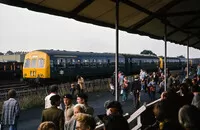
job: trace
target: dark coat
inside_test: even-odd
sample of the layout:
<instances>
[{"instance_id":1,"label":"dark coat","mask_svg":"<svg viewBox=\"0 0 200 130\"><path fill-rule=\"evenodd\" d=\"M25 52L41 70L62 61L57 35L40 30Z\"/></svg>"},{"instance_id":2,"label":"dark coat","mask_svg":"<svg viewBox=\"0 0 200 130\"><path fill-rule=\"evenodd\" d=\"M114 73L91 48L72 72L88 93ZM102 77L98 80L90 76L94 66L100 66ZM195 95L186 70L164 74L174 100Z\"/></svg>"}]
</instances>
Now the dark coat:
<instances>
[{"instance_id":1,"label":"dark coat","mask_svg":"<svg viewBox=\"0 0 200 130\"><path fill-rule=\"evenodd\" d=\"M64 130L64 111L61 111L63 110L57 108L56 106L52 106L51 108L46 108L48 109L43 110L42 115L42 122L47 121L51 121L55 124L56 128L56 130Z\"/></svg>"},{"instance_id":2,"label":"dark coat","mask_svg":"<svg viewBox=\"0 0 200 130\"><path fill-rule=\"evenodd\" d=\"M139 80L135 80L132 84L131 91L138 91L136 90L140 91L141 89L141 82Z\"/></svg>"}]
</instances>

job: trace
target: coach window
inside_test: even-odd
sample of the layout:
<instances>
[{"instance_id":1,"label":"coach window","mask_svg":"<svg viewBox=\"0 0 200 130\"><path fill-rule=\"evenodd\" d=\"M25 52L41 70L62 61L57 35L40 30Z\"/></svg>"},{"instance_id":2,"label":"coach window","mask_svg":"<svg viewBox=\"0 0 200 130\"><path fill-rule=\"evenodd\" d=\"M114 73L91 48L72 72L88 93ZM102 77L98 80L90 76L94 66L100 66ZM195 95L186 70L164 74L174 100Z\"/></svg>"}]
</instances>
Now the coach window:
<instances>
[{"instance_id":1,"label":"coach window","mask_svg":"<svg viewBox=\"0 0 200 130\"><path fill-rule=\"evenodd\" d=\"M24 63L24 68L29 68L30 66L30 59L26 59Z\"/></svg>"},{"instance_id":2,"label":"coach window","mask_svg":"<svg viewBox=\"0 0 200 130\"><path fill-rule=\"evenodd\" d=\"M106 68L107 64L107 59L105 57L103 60L103 66L105 66Z\"/></svg>"},{"instance_id":3,"label":"coach window","mask_svg":"<svg viewBox=\"0 0 200 130\"><path fill-rule=\"evenodd\" d=\"M90 67L96 67L96 62L94 65L94 59L90 59L89 62L90 60Z\"/></svg>"},{"instance_id":4,"label":"coach window","mask_svg":"<svg viewBox=\"0 0 200 130\"><path fill-rule=\"evenodd\" d=\"M89 67L89 61L90 60L86 59L81 60L84 62L82 63L84 67Z\"/></svg>"},{"instance_id":5,"label":"coach window","mask_svg":"<svg viewBox=\"0 0 200 130\"><path fill-rule=\"evenodd\" d=\"M76 67L75 66L75 59L67 59L67 64L66 62L67 67L72 68Z\"/></svg>"},{"instance_id":6,"label":"coach window","mask_svg":"<svg viewBox=\"0 0 200 130\"><path fill-rule=\"evenodd\" d=\"M38 68L44 68L44 59L42 58L41 57L38 61Z\"/></svg>"},{"instance_id":7,"label":"coach window","mask_svg":"<svg viewBox=\"0 0 200 130\"><path fill-rule=\"evenodd\" d=\"M66 64L64 63L66 62L64 58L59 58L58 57L57 62L58 67L65 67Z\"/></svg>"},{"instance_id":8,"label":"coach window","mask_svg":"<svg viewBox=\"0 0 200 130\"><path fill-rule=\"evenodd\" d=\"M102 67L103 66L102 61L102 59L98 59L97 61L98 67Z\"/></svg>"},{"instance_id":9,"label":"coach window","mask_svg":"<svg viewBox=\"0 0 200 130\"><path fill-rule=\"evenodd\" d=\"M124 58L119 58L119 65L120 67L124 66L125 62Z\"/></svg>"},{"instance_id":10,"label":"coach window","mask_svg":"<svg viewBox=\"0 0 200 130\"><path fill-rule=\"evenodd\" d=\"M97 60L95 59L93 59L93 65L96 66L97 66Z\"/></svg>"},{"instance_id":11,"label":"coach window","mask_svg":"<svg viewBox=\"0 0 200 130\"><path fill-rule=\"evenodd\" d=\"M113 67L115 66L115 59L110 59L110 66Z\"/></svg>"},{"instance_id":12,"label":"coach window","mask_svg":"<svg viewBox=\"0 0 200 130\"><path fill-rule=\"evenodd\" d=\"M76 67L81 68L82 67L81 64L81 59L77 59L76 66Z\"/></svg>"},{"instance_id":13,"label":"coach window","mask_svg":"<svg viewBox=\"0 0 200 130\"><path fill-rule=\"evenodd\" d=\"M32 68L36 68L37 66L36 62L37 64L36 60L37 61L36 59L32 59L31 62L31 66Z\"/></svg>"}]
</instances>

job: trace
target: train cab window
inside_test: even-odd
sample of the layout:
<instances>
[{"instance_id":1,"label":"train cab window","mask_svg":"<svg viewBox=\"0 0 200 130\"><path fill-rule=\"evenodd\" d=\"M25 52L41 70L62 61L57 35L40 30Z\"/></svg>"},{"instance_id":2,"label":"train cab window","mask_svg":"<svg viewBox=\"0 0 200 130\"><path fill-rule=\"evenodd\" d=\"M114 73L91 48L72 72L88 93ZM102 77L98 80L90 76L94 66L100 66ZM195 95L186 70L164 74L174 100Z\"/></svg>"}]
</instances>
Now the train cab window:
<instances>
[{"instance_id":1,"label":"train cab window","mask_svg":"<svg viewBox=\"0 0 200 130\"><path fill-rule=\"evenodd\" d=\"M26 59L24 63L24 68L29 68L30 66L30 59Z\"/></svg>"},{"instance_id":2,"label":"train cab window","mask_svg":"<svg viewBox=\"0 0 200 130\"><path fill-rule=\"evenodd\" d=\"M44 60L45 59L42 58L38 59L38 68L44 68Z\"/></svg>"},{"instance_id":3,"label":"train cab window","mask_svg":"<svg viewBox=\"0 0 200 130\"><path fill-rule=\"evenodd\" d=\"M32 68L36 68L37 66L36 62L37 64L37 59L32 59L31 62L31 66Z\"/></svg>"},{"instance_id":4,"label":"train cab window","mask_svg":"<svg viewBox=\"0 0 200 130\"><path fill-rule=\"evenodd\" d=\"M59 58L58 57L57 62L58 67L62 67L60 68L66 67L66 62L64 58Z\"/></svg>"}]
</instances>

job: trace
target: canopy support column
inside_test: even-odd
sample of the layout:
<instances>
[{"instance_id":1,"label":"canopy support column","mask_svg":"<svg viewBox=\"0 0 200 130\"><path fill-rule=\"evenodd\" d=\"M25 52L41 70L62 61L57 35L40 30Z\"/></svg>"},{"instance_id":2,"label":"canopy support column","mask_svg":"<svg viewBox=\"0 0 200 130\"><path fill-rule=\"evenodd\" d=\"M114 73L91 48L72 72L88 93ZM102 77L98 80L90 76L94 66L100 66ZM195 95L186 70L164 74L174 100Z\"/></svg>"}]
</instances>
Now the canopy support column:
<instances>
[{"instance_id":1,"label":"canopy support column","mask_svg":"<svg viewBox=\"0 0 200 130\"><path fill-rule=\"evenodd\" d=\"M187 46L187 78L189 78L189 41L188 39Z\"/></svg>"},{"instance_id":2,"label":"canopy support column","mask_svg":"<svg viewBox=\"0 0 200 130\"><path fill-rule=\"evenodd\" d=\"M170 74L167 75L167 26L165 23L165 27L164 30L165 28L164 33L164 38L165 46L165 50L164 63L164 76L165 74L164 81L165 79L164 84L165 84L164 87L165 85L164 90L165 92L167 89L167 78L169 77L166 77Z\"/></svg>"},{"instance_id":3,"label":"canopy support column","mask_svg":"<svg viewBox=\"0 0 200 130\"><path fill-rule=\"evenodd\" d=\"M119 101L119 97L118 82L118 60L119 54L118 56L119 50L119 36L118 38L119 34L118 26L119 24L119 0L116 0L116 13L115 11L116 19L115 23L116 35L116 46L115 61L115 100L118 101Z\"/></svg>"}]
</instances>

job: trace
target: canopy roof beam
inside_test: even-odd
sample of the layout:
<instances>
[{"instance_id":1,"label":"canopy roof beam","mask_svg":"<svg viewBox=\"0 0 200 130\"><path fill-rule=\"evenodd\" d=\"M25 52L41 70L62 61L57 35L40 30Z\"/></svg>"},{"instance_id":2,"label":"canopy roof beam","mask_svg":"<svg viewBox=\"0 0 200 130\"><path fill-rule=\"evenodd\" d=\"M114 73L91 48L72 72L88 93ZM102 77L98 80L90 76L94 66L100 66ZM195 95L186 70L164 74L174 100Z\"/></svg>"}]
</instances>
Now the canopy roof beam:
<instances>
[{"instance_id":1,"label":"canopy roof beam","mask_svg":"<svg viewBox=\"0 0 200 130\"><path fill-rule=\"evenodd\" d=\"M145 24L149 22L156 17L154 16L156 15L149 15L149 16L141 20L136 24L130 26L129 29L129 30L133 30L137 29L141 27ZM169 3L163 7L161 8L157 11L156 10L156 14L160 14L164 13L165 10L168 10L181 2L185 0L173 0L173 1Z\"/></svg>"},{"instance_id":2,"label":"canopy roof beam","mask_svg":"<svg viewBox=\"0 0 200 130\"><path fill-rule=\"evenodd\" d=\"M176 12L164 14L165 17L175 17L179 16L192 15L200 15L200 10L196 10L192 11L188 11ZM162 13L161 15L163 15Z\"/></svg>"},{"instance_id":3,"label":"canopy roof beam","mask_svg":"<svg viewBox=\"0 0 200 130\"><path fill-rule=\"evenodd\" d=\"M192 19L180 26L180 28L182 28L193 23L199 19L200 19L200 16L199 16L192 18ZM167 34L168 37L172 35L178 31L180 30L176 29L172 31Z\"/></svg>"},{"instance_id":4,"label":"canopy roof beam","mask_svg":"<svg viewBox=\"0 0 200 130\"><path fill-rule=\"evenodd\" d=\"M189 33L191 32L188 32L178 27L176 27L176 26L171 24L170 21L169 21L165 18L164 17L160 17L160 15L156 15L156 14L144 8L139 5L135 4L135 3L128 0L124 0L120 1L134 8L147 14L159 19L160 20L165 24L167 23L168 25L169 26L173 28L177 29L182 32L190 34ZM131 30L130 32L132 32Z\"/></svg>"},{"instance_id":5,"label":"canopy roof beam","mask_svg":"<svg viewBox=\"0 0 200 130\"><path fill-rule=\"evenodd\" d=\"M200 40L196 42L191 45L192 46L194 46L198 44L199 42L200 44Z\"/></svg>"},{"instance_id":6,"label":"canopy roof beam","mask_svg":"<svg viewBox=\"0 0 200 130\"><path fill-rule=\"evenodd\" d=\"M92 3L94 0L86 0L83 2L73 10L70 12L73 14L78 14L80 12Z\"/></svg>"},{"instance_id":7,"label":"canopy roof beam","mask_svg":"<svg viewBox=\"0 0 200 130\"><path fill-rule=\"evenodd\" d=\"M187 37L181 41L181 43L185 42L194 37L199 37L200 31L198 31L198 32Z\"/></svg>"}]
</instances>

